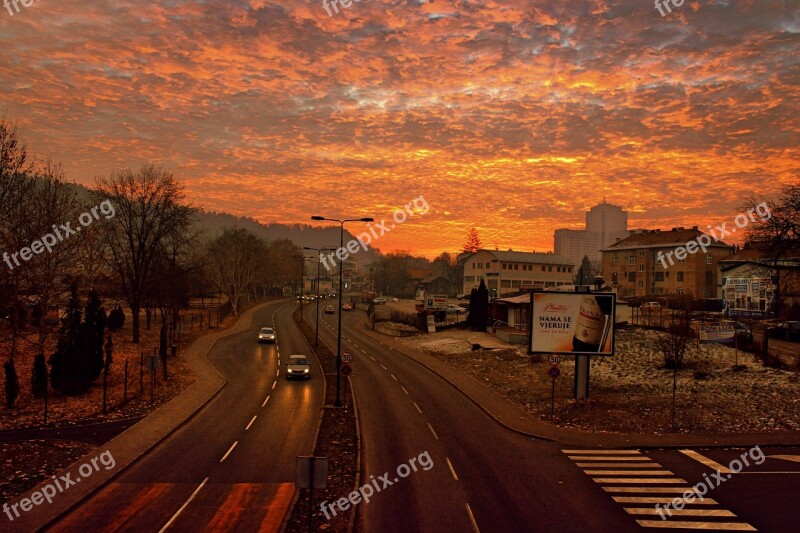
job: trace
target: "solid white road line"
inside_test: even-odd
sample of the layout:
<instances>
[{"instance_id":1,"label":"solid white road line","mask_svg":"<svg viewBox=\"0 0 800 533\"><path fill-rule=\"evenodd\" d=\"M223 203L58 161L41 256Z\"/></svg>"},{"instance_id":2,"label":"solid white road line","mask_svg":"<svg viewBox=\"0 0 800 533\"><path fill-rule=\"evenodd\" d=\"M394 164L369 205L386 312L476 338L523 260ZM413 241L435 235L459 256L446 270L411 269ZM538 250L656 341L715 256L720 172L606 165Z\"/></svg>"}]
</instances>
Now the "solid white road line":
<instances>
[{"instance_id":1,"label":"solid white road line","mask_svg":"<svg viewBox=\"0 0 800 533\"><path fill-rule=\"evenodd\" d=\"M256 419L257 417L257 415L255 415L251 420L247 426L246 426L245 430L249 430L252 425Z\"/></svg>"},{"instance_id":2,"label":"solid white road line","mask_svg":"<svg viewBox=\"0 0 800 533\"><path fill-rule=\"evenodd\" d=\"M480 533L477 523L470 507L468 503L466 503L466 509L471 523L473 528L476 533Z\"/></svg>"},{"instance_id":3,"label":"solid white road line","mask_svg":"<svg viewBox=\"0 0 800 533\"><path fill-rule=\"evenodd\" d=\"M708 467L721 473L728 474L733 473L730 469L708 458L693 450L685 449L687 450L678 450L683 454L695 460Z\"/></svg>"},{"instance_id":4,"label":"solid white road line","mask_svg":"<svg viewBox=\"0 0 800 533\"><path fill-rule=\"evenodd\" d=\"M194 498L197 494L203 487L210 478L206 477L190 496L164 526L160 529L159 533L164 533Z\"/></svg>"},{"instance_id":5,"label":"solid white road line","mask_svg":"<svg viewBox=\"0 0 800 533\"><path fill-rule=\"evenodd\" d=\"M458 481L458 478L454 469L451 462L450 462L449 458L446 457L446 461L449 468L454 479L454 480Z\"/></svg>"},{"instance_id":6,"label":"solid white road line","mask_svg":"<svg viewBox=\"0 0 800 533\"><path fill-rule=\"evenodd\" d=\"M236 446L238 443L238 441L235 441L226 453L219 462L221 463L226 459Z\"/></svg>"},{"instance_id":7,"label":"solid white road line","mask_svg":"<svg viewBox=\"0 0 800 533\"><path fill-rule=\"evenodd\" d=\"M265 399L261 406L262 408L266 405L270 398L269 394Z\"/></svg>"},{"instance_id":8,"label":"solid white road line","mask_svg":"<svg viewBox=\"0 0 800 533\"><path fill-rule=\"evenodd\" d=\"M429 423L427 423L428 426L433 435L436 439L437 440L439 440L438 436L434 430L431 424Z\"/></svg>"},{"instance_id":9,"label":"solid white road line","mask_svg":"<svg viewBox=\"0 0 800 533\"><path fill-rule=\"evenodd\" d=\"M422 414L422 411L416 402L412 402L414 403L414 405L420 414Z\"/></svg>"}]
</instances>

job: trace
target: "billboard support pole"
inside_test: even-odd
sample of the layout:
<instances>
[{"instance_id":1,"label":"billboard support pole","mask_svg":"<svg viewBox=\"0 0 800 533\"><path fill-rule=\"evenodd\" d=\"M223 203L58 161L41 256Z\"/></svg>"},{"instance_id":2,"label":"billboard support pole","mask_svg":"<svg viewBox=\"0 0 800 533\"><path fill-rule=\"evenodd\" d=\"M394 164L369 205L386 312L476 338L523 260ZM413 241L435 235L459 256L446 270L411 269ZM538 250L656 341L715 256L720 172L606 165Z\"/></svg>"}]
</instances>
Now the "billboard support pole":
<instances>
[{"instance_id":1,"label":"billboard support pole","mask_svg":"<svg viewBox=\"0 0 800 533\"><path fill-rule=\"evenodd\" d=\"M584 400L589 398L589 368L590 356L586 355L577 355L575 359L574 394L574 399L579 400Z\"/></svg>"}]
</instances>

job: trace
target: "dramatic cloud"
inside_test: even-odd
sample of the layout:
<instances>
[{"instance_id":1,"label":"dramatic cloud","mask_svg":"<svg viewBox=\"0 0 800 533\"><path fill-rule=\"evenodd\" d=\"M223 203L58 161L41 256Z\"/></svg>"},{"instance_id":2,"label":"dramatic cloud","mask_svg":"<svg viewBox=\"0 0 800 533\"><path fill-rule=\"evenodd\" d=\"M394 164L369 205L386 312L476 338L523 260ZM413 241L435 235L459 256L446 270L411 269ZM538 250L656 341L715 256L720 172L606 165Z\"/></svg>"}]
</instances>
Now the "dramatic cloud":
<instances>
[{"instance_id":1,"label":"dramatic cloud","mask_svg":"<svg viewBox=\"0 0 800 533\"><path fill-rule=\"evenodd\" d=\"M486 247L551 250L554 228L582 226L583 211L605 199L629 210L631 227L703 226L731 219L749 195L774 195L780 186L800 176L798 98L800 91L800 16L796 0L689 0L663 18L650 1L580 1L362 0L329 16L321 1L100 1L62 2L39 0L15 13L0 11L2 105L18 123L32 150L63 162L70 178L86 184L117 169L153 161L175 170L195 204L274 222L307 222L310 215L388 217L393 209L423 194L432 211L385 236L380 248L413 250L429 255L459 248L469 227L477 226Z\"/></svg>"}]
</instances>

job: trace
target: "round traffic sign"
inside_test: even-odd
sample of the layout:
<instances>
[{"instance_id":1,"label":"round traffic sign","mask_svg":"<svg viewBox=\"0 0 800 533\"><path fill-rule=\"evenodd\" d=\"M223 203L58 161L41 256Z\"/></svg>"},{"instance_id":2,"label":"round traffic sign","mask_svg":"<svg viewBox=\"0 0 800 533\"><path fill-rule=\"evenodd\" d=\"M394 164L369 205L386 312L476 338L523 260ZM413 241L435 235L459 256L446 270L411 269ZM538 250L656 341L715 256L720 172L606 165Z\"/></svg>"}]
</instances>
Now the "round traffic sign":
<instances>
[{"instance_id":1,"label":"round traffic sign","mask_svg":"<svg viewBox=\"0 0 800 533\"><path fill-rule=\"evenodd\" d=\"M342 363L349 364L352 360L352 356L350 352L342 352L341 357L341 358Z\"/></svg>"},{"instance_id":2,"label":"round traffic sign","mask_svg":"<svg viewBox=\"0 0 800 533\"><path fill-rule=\"evenodd\" d=\"M559 355L553 354L549 356L549 362L550 364L555 366L560 364L561 359Z\"/></svg>"},{"instance_id":3,"label":"round traffic sign","mask_svg":"<svg viewBox=\"0 0 800 533\"><path fill-rule=\"evenodd\" d=\"M556 366L552 366L548 371L549 376L554 380L558 378L560 374L560 369Z\"/></svg>"},{"instance_id":4,"label":"round traffic sign","mask_svg":"<svg viewBox=\"0 0 800 533\"><path fill-rule=\"evenodd\" d=\"M352 373L352 367L348 364L343 364L341 367L341 374L346 376Z\"/></svg>"}]
</instances>

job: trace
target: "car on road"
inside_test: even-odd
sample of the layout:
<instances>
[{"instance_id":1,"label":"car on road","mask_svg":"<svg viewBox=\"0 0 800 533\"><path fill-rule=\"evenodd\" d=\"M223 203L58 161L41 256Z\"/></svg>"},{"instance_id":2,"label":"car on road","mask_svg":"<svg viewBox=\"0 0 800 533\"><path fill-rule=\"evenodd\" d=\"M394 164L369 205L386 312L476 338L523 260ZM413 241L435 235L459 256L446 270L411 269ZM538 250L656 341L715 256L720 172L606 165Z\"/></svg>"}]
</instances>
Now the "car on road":
<instances>
[{"instance_id":1,"label":"car on road","mask_svg":"<svg viewBox=\"0 0 800 533\"><path fill-rule=\"evenodd\" d=\"M746 325L740 322L734 322L735 334L739 342L743 342L748 344L753 342L753 337L752 333Z\"/></svg>"},{"instance_id":2,"label":"car on road","mask_svg":"<svg viewBox=\"0 0 800 533\"><path fill-rule=\"evenodd\" d=\"M661 305L657 302L652 301L650 302L646 302L641 304L641 306L640 306L642 310L659 310L661 309Z\"/></svg>"},{"instance_id":3,"label":"car on road","mask_svg":"<svg viewBox=\"0 0 800 533\"><path fill-rule=\"evenodd\" d=\"M325 313L328 314L332 314L336 311L335 310L334 306L330 305L327 305L324 310Z\"/></svg>"},{"instance_id":4,"label":"car on road","mask_svg":"<svg viewBox=\"0 0 800 533\"><path fill-rule=\"evenodd\" d=\"M258 343L264 342L271 343L275 343L277 339L275 334L274 328L268 327L263 327L259 330L258 337Z\"/></svg>"},{"instance_id":5,"label":"car on road","mask_svg":"<svg viewBox=\"0 0 800 533\"><path fill-rule=\"evenodd\" d=\"M346 311L352 311L353 309L352 305L346 303L342 305L342 309Z\"/></svg>"},{"instance_id":6,"label":"car on road","mask_svg":"<svg viewBox=\"0 0 800 533\"><path fill-rule=\"evenodd\" d=\"M770 329L770 337L792 341L800 340L800 321L785 321L777 324Z\"/></svg>"},{"instance_id":7,"label":"car on road","mask_svg":"<svg viewBox=\"0 0 800 533\"><path fill-rule=\"evenodd\" d=\"M387 301L387 299L383 297L378 297L373 299L373 303L378 305L385 304Z\"/></svg>"},{"instance_id":8,"label":"car on road","mask_svg":"<svg viewBox=\"0 0 800 533\"><path fill-rule=\"evenodd\" d=\"M395 297L394 297L390 300L393 302L399 302L399 299Z\"/></svg>"},{"instance_id":9,"label":"car on road","mask_svg":"<svg viewBox=\"0 0 800 533\"><path fill-rule=\"evenodd\" d=\"M446 310L448 314L466 314L467 311L466 308L453 304L447 304L447 308Z\"/></svg>"},{"instance_id":10,"label":"car on road","mask_svg":"<svg viewBox=\"0 0 800 533\"><path fill-rule=\"evenodd\" d=\"M310 364L306 355L299 354L289 355L289 359L287 366L286 379L310 379L311 375Z\"/></svg>"}]
</instances>

